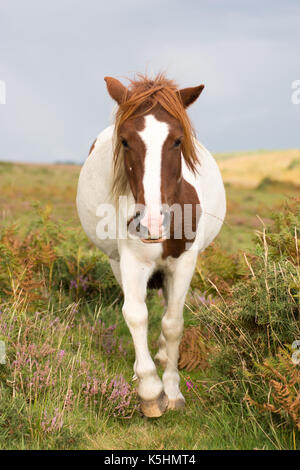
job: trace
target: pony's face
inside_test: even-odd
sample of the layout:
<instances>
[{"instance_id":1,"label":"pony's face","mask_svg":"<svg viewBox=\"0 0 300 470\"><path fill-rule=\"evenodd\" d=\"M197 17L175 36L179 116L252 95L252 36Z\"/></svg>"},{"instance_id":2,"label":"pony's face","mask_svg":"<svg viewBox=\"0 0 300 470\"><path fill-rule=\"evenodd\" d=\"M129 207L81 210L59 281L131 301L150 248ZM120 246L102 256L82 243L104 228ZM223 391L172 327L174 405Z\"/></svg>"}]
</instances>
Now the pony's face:
<instances>
[{"instance_id":1,"label":"pony's face","mask_svg":"<svg viewBox=\"0 0 300 470\"><path fill-rule=\"evenodd\" d=\"M139 231L148 241L160 241L164 236L164 224L167 220L167 216L164 212L164 207L171 206L175 201L181 179L181 145L183 137L183 131L179 123L166 112L158 106L153 112L131 120L125 121L120 130L120 138L123 149L124 163L127 176L137 207L135 216L136 222L140 224ZM144 233L143 228L148 230Z\"/></svg>"},{"instance_id":2,"label":"pony's face","mask_svg":"<svg viewBox=\"0 0 300 470\"><path fill-rule=\"evenodd\" d=\"M123 122L118 133L119 144L123 149L124 164L127 177L136 205L135 215L128 221L128 225L133 225L135 233L145 242L160 242L164 240L169 218L167 208L178 202L182 183L182 146L184 142L184 129L178 120L158 103L148 111L142 107L135 113ZM181 98L185 106L191 104L201 93L203 86L184 90ZM106 79L110 95L119 102L118 97L124 93L124 89L119 89L115 79Z\"/></svg>"}]
</instances>

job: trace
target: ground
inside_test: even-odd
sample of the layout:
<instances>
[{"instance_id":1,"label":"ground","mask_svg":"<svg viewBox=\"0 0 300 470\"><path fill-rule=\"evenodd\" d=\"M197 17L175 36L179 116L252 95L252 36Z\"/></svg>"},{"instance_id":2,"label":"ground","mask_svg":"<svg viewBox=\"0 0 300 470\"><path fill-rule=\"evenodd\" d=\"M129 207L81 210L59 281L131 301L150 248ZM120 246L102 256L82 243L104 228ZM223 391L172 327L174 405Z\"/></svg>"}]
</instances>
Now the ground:
<instances>
[{"instance_id":1,"label":"ground","mask_svg":"<svg viewBox=\"0 0 300 470\"><path fill-rule=\"evenodd\" d=\"M132 372L134 353L130 336L121 314L121 293L115 285L104 257L99 260L99 253L86 239L79 222L75 208L76 186L80 168L76 165L23 164L0 162L0 224L2 228L2 261L0 280L4 286L0 294L0 338L7 343L8 362L0 367L0 393L3 408L0 420L0 448L165 449L271 449L296 448L296 431L273 420L262 422L255 408L244 403L247 390L230 398L218 400L213 394L223 380L211 367L191 370L181 369L181 387L186 400L186 410L168 412L161 418L152 420L142 417L137 408ZM230 274L213 278L231 306L231 287L241 274L234 269L244 252L252 252L257 244L255 232L271 223L272 216L281 210L284 202L300 196L300 150L263 151L216 155L225 182L228 205L226 220L212 251L207 255L213 264L213 253L222 253ZM200 326L198 311L214 306L216 291L207 289L207 280L201 279L202 259L185 306L185 327ZM149 316L149 344L152 354L156 351L163 305L160 292L150 292L148 296ZM219 353L218 344L209 338L209 354ZM14 225L13 233L4 231ZM199 293L199 286L205 290Z\"/></svg>"}]
</instances>

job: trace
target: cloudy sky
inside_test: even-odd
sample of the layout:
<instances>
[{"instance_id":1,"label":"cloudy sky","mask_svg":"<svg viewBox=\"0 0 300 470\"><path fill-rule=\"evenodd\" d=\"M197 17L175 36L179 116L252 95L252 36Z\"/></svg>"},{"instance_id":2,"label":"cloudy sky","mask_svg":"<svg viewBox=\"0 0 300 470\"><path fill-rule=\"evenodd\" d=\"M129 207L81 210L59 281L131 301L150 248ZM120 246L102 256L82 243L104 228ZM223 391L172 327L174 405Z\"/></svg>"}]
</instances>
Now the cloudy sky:
<instances>
[{"instance_id":1,"label":"cloudy sky","mask_svg":"<svg viewBox=\"0 0 300 470\"><path fill-rule=\"evenodd\" d=\"M0 0L0 79L6 83L6 104L0 104L0 160L47 162L59 160L83 161L94 138L110 121L113 104L107 93L103 76L110 75L125 81L136 72L156 73L163 70L182 87L204 83L206 87L200 98L189 110L199 140L212 152L254 149L294 148L300 146L300 105L291 104L292 82L300 79L300 0L69 0Z\"/></svg>"}]
</instances>

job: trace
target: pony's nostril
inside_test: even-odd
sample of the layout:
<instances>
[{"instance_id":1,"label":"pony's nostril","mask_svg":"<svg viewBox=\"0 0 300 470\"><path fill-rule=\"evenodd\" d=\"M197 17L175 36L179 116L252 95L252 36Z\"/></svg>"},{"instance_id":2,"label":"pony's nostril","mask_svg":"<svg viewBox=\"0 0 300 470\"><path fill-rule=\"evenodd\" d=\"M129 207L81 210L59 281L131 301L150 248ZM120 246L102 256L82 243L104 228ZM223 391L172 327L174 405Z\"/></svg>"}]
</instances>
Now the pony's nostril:
<instances>
[{"instance_id":1,"label":"pony's nostril","mask_svg":"<svg viewBox=\"0 0 300 470\"><path fill-rule=\"evenodd\" d=\"M141 215L140 211L137 211L134 216L133 219L136 226L140 224Z\"/></svg>"},{"instance_id":2,"label":"pony's nostril","mask_svg":"<svg viewBox=\"0 0 300 470\"><path fill-rule=\"evenodd\" d=\"M141 222L141 213L138 213L134 218L135 230L138 235L143 238L148 238L149 234L147 227L144 226Z\"/></svg>"}]
</instances>

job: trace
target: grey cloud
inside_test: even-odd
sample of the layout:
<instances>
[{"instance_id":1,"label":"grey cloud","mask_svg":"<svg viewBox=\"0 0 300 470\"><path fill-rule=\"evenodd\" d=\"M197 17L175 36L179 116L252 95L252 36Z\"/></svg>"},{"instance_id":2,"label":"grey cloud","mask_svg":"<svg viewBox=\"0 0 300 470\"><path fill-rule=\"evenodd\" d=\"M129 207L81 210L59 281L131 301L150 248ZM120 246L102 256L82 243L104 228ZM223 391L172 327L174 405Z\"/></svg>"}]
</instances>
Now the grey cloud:
<instances>
[{"instance_id":1,"label":"grey cloud","mask_svg":"<svg viewBox=\"0 0 300 470\"><path fill-rule=\"evenodd\" d=\"M200 139L213 151L264 148L283 148L299 146L299 132L300 106L291 105L291 82L300 78L298 45L300 37L300 4L296 0L250 1L219 0L195 1L137 1L133 0L108 2L92 0L54 0L50 2L12 0L0 3L0 79L5 80L7 87L7 105L0 105L0 159L26 161L51 161L61 159L83 161L96 134L108 125L113 104L107 94L103 78L107 74L122 79L137 72L164 70L183 87L205 82L206 88L198 102L191 107L190 113Z\"/></svg>"}]
</instances>

